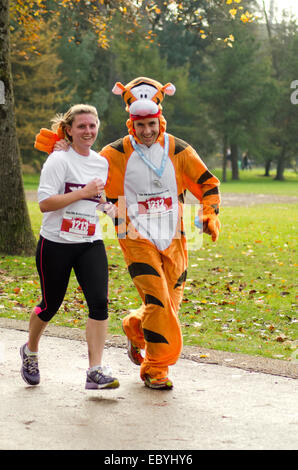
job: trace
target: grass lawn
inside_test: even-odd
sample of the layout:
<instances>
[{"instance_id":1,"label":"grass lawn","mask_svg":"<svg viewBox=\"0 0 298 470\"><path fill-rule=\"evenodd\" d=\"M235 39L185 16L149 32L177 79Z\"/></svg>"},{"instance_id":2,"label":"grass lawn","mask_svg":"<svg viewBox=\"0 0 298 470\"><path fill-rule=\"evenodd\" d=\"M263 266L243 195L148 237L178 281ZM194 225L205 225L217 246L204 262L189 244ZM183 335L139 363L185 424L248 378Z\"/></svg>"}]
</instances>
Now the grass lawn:
<instances>
[{"instance_id":1,"label":"grass lawn","mask_svg":"<svg viewBox=\"0 0 298 470\"><path fill-rule=\"evenodd\" d=\"M215 244L210 241L210 237L203 235L203 245L198 249L191 248L189 252L189 266L184 298L180 311L180 315L185 345L195 345L208 348L291 360L295 359L298 339L297 298L297 204L276 204L249 207L225 207L221 209L222 232L219 241ZM35 260L31 257L0 256L0 316L28 320L32 308L40 298L39 281L35 267ZM105 241L109 260L110 282L110 333L122 335L121 320L129 310L139 306L139 298L126 269L121 251L116 240L110 238ZM51 323L72 327L84 328L86 320L86 305L80 289L73 275L70 286L63 304ZM28 202L34 233L38 236L41 217L37 203ZM243 184L243 192L255 192L264 193L262 183L246 180ZM295 194L287 183L280 183L280 194ZM266 188L274 193L275 181L271 181ZM247 191L247 183L255 190Z\"/></svg>"},{"instance_id":2,"label":"grass lawn","mask_svg":"<svg viewBox=\"0 0 298 470\"><path fill-rule=\"evenodd\" d=\"M221 184L221 193L243 193L247 194L251 193L264 194L270 194L294 196L298 196L298 174L291 170L286 170L284 174L285 181L278 181L274 180L275 172L272 172L272 176L268 177L264 177L264 168L254 168L251 170L240 170L239 174L240 176L239 180L231 181L231 171L227 171L227 181ZM222 171L217 169L213 172L221 181Z\"/></svg>"}]
</instances>

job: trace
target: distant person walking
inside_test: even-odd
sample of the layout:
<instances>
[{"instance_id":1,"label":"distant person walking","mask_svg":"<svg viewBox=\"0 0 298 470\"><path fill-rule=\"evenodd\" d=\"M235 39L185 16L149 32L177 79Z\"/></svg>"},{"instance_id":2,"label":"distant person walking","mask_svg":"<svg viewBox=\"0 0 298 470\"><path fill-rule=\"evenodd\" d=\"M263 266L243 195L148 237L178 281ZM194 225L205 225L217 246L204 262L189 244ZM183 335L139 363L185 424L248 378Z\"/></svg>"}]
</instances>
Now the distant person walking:
<instances>
[{"instance_id":1,"label":"distant person walking","mask_svg":"<svg viewBox=\"0 0 298 470\"><path fill-rule=\"evenodd\" d=\"M249 160L248 154L246 151L243 155L242 160L242 168L243 170L247 169L251 169L252 168L250 158Z\"/></svg>"}]
</instances>

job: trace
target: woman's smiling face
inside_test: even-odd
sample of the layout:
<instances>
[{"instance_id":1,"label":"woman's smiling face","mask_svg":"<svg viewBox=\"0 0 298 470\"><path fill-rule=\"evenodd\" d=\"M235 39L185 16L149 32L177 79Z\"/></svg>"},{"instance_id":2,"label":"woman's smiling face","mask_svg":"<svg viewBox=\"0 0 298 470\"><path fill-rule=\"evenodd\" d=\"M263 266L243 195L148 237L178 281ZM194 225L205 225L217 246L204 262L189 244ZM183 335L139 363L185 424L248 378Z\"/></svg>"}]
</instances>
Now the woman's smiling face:
<instances>
[{"instance_id":1,"label":"woman's smiling face","mask_svg":"<svg viewBox=\"0 0 298 470\"><path fill-rule=\"evenodd\" d=\"M89 113L76 114L72 124L72 125L67 127L67 132L72 139L72 146L79 154L84 155L89 155L89 152L97 137L98 133L99 124L97 118L93 114Z\"/></svg>"}]
</instances>

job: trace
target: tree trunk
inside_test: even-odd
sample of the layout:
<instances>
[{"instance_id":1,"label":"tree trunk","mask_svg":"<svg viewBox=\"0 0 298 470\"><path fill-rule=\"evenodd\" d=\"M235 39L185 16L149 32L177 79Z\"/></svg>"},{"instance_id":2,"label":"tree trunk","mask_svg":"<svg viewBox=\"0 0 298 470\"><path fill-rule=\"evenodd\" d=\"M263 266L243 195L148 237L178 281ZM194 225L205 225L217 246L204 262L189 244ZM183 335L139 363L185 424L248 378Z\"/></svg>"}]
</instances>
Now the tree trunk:
<instances>
[{"instance_id":1,"label":"tree trunk","mask_svg":"<svg viewBox=\"0 0 298 470\"><path fill-rule=\"evenodd\" d=\"M277 164L275 180L284 181L284 172L286 165L286 157L285 159L286 149L284 148L283 147L282 151L277 160Z\"/></svg>"},{"instance_id":2,"label":"tree trunk","mask_svg":"<svg viewBox=\"0 0 298 470\"><path fill-rule=\"evenodd\" d=\"M225 182L227 181L226 173L227 167L227 141L226 136L224 136L223 143L223 153L222 170L222 181Z\"/></svg>"},{"instance_id":3,"label":"tree trunk","mask_svg":"<svg viewBox=\"0 0 298 470\"><path fill-rule=\"evenodd\" d=\"M9 35L9 0L0 0L0 82L4 91L4 96L0 103L0 199L1 203L0 208L0 253L16 255L18 254L31 255L35 252L36 241L31 228L30 220L25 199L25 195L22 177L20 153L17 139L15 118L14 111L14 103L10 62Z\"/></svg>"},{"instance_id":4,"label":"tree trunk","mask_svg":"<svg viewBox=\"0 0 298 470\"><path fill-rule=\"evenodd\" d=\"M231 144L231 157L232 175L232 180L239 180L239 175L238 156L238 145L236 144Z\"/></svg>"},{"instance_id":5,"label":"tree trunk","mask_svg":"<svg viewBox=\"0 0 298 470\"><path fill-rule=\"evenodd\" d=\"M270 172L271 164L272 160L270 159L268 160L266 160L265 163L265 171L264 176L268 177L270 176Z\"/></svg>"}]
</instances>

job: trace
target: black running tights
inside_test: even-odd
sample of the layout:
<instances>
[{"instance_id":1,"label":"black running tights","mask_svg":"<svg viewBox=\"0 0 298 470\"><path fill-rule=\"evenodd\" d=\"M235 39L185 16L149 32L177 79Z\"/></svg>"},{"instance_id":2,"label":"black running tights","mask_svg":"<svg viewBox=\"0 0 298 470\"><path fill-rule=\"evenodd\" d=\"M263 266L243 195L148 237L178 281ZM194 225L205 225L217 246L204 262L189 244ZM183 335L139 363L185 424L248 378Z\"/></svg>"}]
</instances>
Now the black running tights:
<instances>
[{"instance_id":1,"label":"black running tights","mask_svg":"<svg viewBox=\"0 0 298 470\"><path fill-rule=\"evenodd\" d=\"M108 318L108 266L106 253L104 244L102 240L96 241L92 243L78 243L70 244L53 242L41 237L40 238L37 246L36 257L36 265L39 274L42 294L42 300L35 310L40 319L47 322L53 317L60 307L63 301L68 285L72 269L74 269L75 274L84 294L89 310L89 317L96 320L104 320Z\"/></svg>"}]
</instances>

